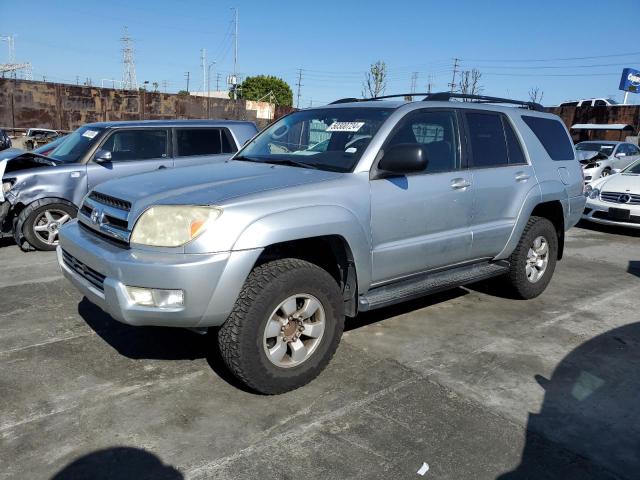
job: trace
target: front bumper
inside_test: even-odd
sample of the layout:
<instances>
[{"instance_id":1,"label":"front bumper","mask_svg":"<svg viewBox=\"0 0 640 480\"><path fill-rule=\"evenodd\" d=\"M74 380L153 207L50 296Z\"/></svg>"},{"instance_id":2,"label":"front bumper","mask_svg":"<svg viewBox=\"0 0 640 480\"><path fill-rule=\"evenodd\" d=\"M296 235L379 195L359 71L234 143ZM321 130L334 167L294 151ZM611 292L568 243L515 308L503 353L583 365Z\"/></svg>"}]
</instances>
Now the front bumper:
<instances>
[{"instance_id":1,"label":"front bumper","mask_svg":"<svg viewBox=\"0 0 640 480\"><path fill-rule=\"evenodd\" d=\"M82 229L75 220L60 230L60 245L57 250L58 263L65 277L92 302L116 319L126 324L183 327L203 327L221 325L229 315L246 278L261 253L262 249L206 254L169 253L123 248L112 244ZM139 306L130 300L125 286L164 289L180 289L184 291L184 307L162 308Z\"/></svg>"},{"instance_id":2,"label":"front bumper","mask_svg":"<svg viewBox=\"0 0 640 480\"><path fill-rule=\"evenodd\" d=\"M640 229L640 205L633 205L617 203L605 202L599 199L588 199L584 211L582 215L582 219L596 223L608 225L624 226L629 228ZM630 221L624 221L610 218L609 213L610 208L624 209L630 211Z\"/></svg>"}]
</instances>

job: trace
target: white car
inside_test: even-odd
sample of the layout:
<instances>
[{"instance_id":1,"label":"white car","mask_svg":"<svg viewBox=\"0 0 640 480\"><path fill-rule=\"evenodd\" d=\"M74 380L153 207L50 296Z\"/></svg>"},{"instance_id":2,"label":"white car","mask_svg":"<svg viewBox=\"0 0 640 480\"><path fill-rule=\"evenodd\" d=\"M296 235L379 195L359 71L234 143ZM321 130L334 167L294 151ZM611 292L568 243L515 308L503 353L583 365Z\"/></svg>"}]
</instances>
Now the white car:
<instances>
[{"instance_id":1,"label":"white car","mask_svg":"<svg viewBox=\"0 0 640 480\"><path fill-rule=\"evenodd\" d=\"M617 225L633 228L640 229L640 159L619 173L599 179L586 187L587 202L582 217L582 219L602 224Z\"/></svg>"},{"instance_id":2,"label":"white car","mask_svg":"<svg viewBox=\"0 0 640 480\"><path fill-rule=\"evenodd\" d=\"M581 164L584 172L585 183L589 183L603 177L610 175L616 170L620 171L636 161L640 159L640 149L636 145L627 142L605 141L586 141L579 143L575 146L577 157Z\"/></svg>"},{"instance_id":3,"label":"white car","mask_svg":"<svg viewBox=\"0 0 640 480\"><path fill-rule=\"evenodd\" d=\"M578 106L582 107L593 106L611 106L620 105L616 101L610 98L593 98L589 99L585 99L568 101L564 102L559 105L560 107L571 106Z\"/></svg>"}]
</instances>

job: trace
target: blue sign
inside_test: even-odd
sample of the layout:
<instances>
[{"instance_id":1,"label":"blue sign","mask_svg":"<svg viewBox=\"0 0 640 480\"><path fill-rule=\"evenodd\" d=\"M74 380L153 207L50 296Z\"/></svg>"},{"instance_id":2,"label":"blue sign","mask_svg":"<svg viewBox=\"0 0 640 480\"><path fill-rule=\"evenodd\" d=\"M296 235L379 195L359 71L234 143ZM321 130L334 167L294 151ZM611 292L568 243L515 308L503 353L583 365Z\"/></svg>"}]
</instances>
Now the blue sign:
<instances>
[{"instance_id":1,"label":"blue sign","mask_svg":"<svg viewBox=\"0 0 640 480\"><path fill-rule=\"evenodd\" d=\"M620 82L619 89L625 91L635 93L640 93L640 71L630 68L625 68L622 73L622 76Z\"/></svg>"}]
</instances>

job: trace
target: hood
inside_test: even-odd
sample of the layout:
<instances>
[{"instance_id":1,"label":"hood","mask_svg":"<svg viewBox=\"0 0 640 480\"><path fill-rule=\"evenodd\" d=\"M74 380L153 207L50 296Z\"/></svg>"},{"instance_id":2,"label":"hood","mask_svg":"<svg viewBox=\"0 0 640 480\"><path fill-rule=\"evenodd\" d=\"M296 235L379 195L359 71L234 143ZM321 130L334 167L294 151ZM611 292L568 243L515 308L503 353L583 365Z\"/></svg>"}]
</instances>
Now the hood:
<instances>
[{"instance_id":1,"label":"hood","mask_svg":"<svg viewBox=\"0 0 640 480\"><path fill-rule=\"evenodd\" d=\"M25 170L35 168L49 167L59 165L56 161L51 158L35 153L16 148L12 148L6 150L0 151L0 177L5 173L21 170Z\"/></svg>"},{"instance_id":2,"label":"hood","mask_svg":"<svg viewBox=\"0 0 640 480\"><path fill-rule=\"evenodd\" d=\"M593 188L597 188L601 191L607 191L625 193L640 194L640 175L621 173L607 176L592 183Z\"/></svg>"},{"instance_id":3,"label":"hood","mask_svg":"<svg viewBox=\"0 0 640 480\"><path fill-rule=\"evenodd\" d=\"M221 163L176 169L161 170L106 182L96 187L96 191L121 199L129 201L133 204L140 202L145 205L160 204L178 204L217 205L226 200L270 190L279 189L332 179L341 177L340 173L294 167L236 161L230 161Z\"/></svg>"},{"instance_id":4,"label":"hood","mask_svg":"<svg viewBox=\"0 0 640 480\"><path fill-rule=\"evenodd\" d=\"M582 164L594 162L598 160L602 160L610 158L608 156L598 151L580 150L576 150L576 157Z\"/></svg>"}]
</instances>

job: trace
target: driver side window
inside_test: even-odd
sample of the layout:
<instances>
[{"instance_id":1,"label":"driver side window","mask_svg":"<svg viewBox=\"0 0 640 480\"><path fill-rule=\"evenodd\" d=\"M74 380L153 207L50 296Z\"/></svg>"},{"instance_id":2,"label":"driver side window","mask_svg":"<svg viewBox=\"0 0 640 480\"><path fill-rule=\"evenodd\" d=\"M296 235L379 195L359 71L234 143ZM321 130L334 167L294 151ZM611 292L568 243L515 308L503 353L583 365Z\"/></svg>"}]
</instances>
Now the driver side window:
<instances>
[{"instance_id":1,"label":"driver side window","mask_svg":"<svg viewBox=\"0 0 640 480\"><path fill-rule=\"evenodd\" d=\"M111 152L113 162L138 160L145 160L157 158L166 158L168 150L168 134L167 130L161 129L145 129L143 130L124 130L115 132L106 140L100 149Z\"/></svg>"},{"instance_id":2,"label":"driver side window","mask_svg":"<svg viewBox=\"0 0 640 480\"><path fill-rule=\"evenodd\" d=\"M409 114L400 124L384 148L388 149L394 145L405 144L421 144L426 148L428 163L427 168L424 173L433 173L451 171L459 169L458 143L457 138L456 118L454 112L448 111L429 111Z\"/></svg>"}]
</instances>

